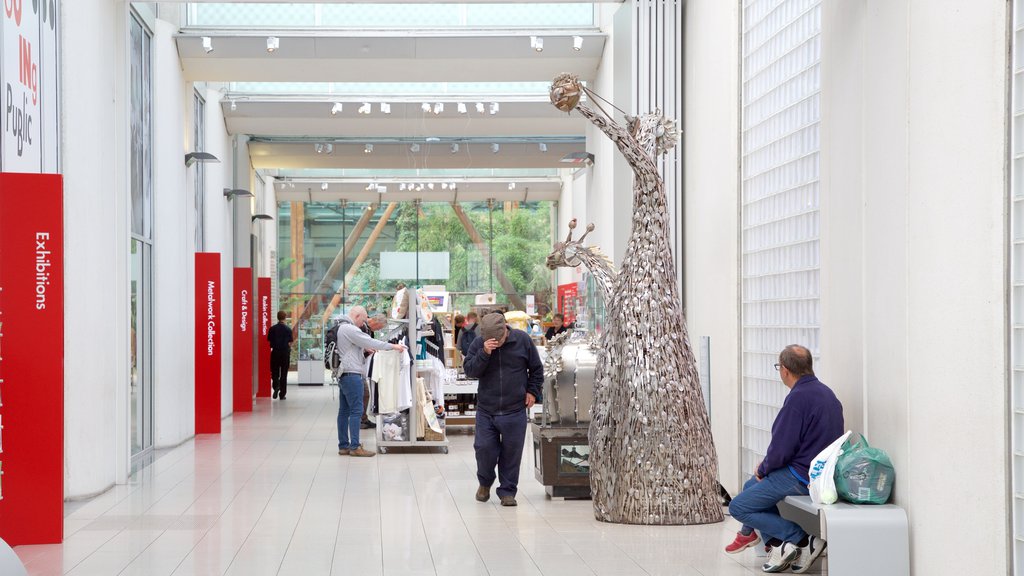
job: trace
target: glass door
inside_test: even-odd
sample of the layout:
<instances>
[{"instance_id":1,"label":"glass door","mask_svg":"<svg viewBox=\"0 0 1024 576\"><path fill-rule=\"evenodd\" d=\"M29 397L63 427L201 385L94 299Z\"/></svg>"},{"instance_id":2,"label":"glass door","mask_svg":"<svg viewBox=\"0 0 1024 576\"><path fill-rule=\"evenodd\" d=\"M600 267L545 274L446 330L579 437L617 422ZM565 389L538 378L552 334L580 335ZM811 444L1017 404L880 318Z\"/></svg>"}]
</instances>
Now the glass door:
<instances>
[{"instance_id":1,"label":"glass door","mask_svg":"<svg viewBox=\"0 0 1024 576\"><path fill-rule=\"evenodd\" d=\"M131 275L130 346L130 377L129 382L131 445L131 452L133 457L152 447L152 354L150 322L151 318L151 282L149 282L150 268L150 246L144 242L134 239L131 242Z\"/></svg>"}]
</instances>

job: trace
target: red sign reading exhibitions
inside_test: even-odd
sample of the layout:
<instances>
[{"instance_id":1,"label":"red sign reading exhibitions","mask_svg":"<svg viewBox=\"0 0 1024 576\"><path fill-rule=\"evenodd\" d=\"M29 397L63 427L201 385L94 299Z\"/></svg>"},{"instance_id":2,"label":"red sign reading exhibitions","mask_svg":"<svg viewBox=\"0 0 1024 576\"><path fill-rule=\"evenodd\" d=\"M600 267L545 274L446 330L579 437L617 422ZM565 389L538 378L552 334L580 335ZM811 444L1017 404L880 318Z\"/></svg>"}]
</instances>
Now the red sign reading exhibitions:
<instances>
[{"instance_id":1,"label":"red sign reading exhibitions","mask_svg":"<svg viewBox=\"0 0 1024 576\"><path fill-rule=\"evenodd\" d=\"M257 397L270 398L272 393L270 358L271 351L267 336L270 328L273 311L271 304L271 277L259 277L257 282L259 329L257 336L258 344Z\"/></svg>"},{"instance_id":2,"label":"red sign reading exhibitions","mask_svg":"<svg viewBox=\"0 0 1024 576\"><path fill-rule=\"evenodd\" d=\"M233 286L234 297L233 354L233 411L238 412L251 412L253 408L252 393L252 367L253 353L252 328L254 324L254 299L252 293L252 279L251 268L236 268L234 269Z\"/></svg>"},{"instance_id":3,"label":"red sign reading exhibitions","mask_svg":"<svg viewBox=\"0 0 1024 576\"><path fill-rule=\"evenodd\" d=\"M64 318L62 177L58 175L0 174L0 537L10 545L61 543L63 534L63 495L64 399L63 394Z\"/></svg>"},{"instance_id":4,"label":"red sign reading exhibitions","mask_svg":"<svg viewBox=\"0 0 1024 576\"><path fill-rule=\"evenodd\" d=\"M220 253L195 253L195 434L207 433L218 434L221 430L221 301Z\"/></svg>"}]
</instances>

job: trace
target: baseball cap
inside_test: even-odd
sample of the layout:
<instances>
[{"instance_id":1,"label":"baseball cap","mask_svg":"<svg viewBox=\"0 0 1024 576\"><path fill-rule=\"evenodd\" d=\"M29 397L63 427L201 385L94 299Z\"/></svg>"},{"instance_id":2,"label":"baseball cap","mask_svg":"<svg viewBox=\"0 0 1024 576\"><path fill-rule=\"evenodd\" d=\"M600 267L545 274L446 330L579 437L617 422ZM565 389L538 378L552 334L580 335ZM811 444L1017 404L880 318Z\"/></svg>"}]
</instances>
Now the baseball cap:
<instances>
[{"instance_id":1,"label":"baseball cap","mask_svg":"<svg viewBox=\"0 0 1024 576\"><path fill-rule=\"evenodd\" d=\"M498 312L485 315L480 322L479 336L485 341L492 339L500 340L505 335L506 329L506 323L504 315Z\"/></svg>"}]
</instances>

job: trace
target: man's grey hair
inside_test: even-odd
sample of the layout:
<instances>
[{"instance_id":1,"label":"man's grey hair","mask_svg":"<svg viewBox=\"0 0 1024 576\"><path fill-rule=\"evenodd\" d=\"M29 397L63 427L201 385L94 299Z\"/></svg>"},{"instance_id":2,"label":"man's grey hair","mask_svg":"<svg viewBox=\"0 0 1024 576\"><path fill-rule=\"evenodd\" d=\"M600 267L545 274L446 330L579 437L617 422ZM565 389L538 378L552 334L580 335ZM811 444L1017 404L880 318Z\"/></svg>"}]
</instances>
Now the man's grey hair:
<instances>
[{"instance_id":1,"label":"man's grey hair","mask_svg":"<svg viewBox=\"0 0 1024 576\"><path fill-rule=\"evenodd\" d=\"M365 317L367 314L366 309L362 306L356 305L358 306L354 306L350 309L348 314L350 318L356 318L357 316L361 316Z\"/></svg>"}]
</instances>

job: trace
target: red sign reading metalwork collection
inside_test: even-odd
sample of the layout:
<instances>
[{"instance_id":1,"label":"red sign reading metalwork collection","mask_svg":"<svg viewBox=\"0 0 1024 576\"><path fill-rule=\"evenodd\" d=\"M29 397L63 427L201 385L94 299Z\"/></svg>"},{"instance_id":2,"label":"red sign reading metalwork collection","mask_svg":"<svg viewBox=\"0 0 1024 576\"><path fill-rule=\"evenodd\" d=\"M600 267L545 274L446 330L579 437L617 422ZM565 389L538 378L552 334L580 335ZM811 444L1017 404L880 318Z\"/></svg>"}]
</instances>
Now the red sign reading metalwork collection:
<instances>
[{"instance_id":1,"label":"red sign reading metalwork collection","mask_svg":"<svg viewBox=\"0 0 1024 576\"><path fill-rule=\"evenodd\" d=\"M210 433L218 435L221 431L221 299L220 253L195 253L195 434Z\"/></svg>"}]
</instances>

